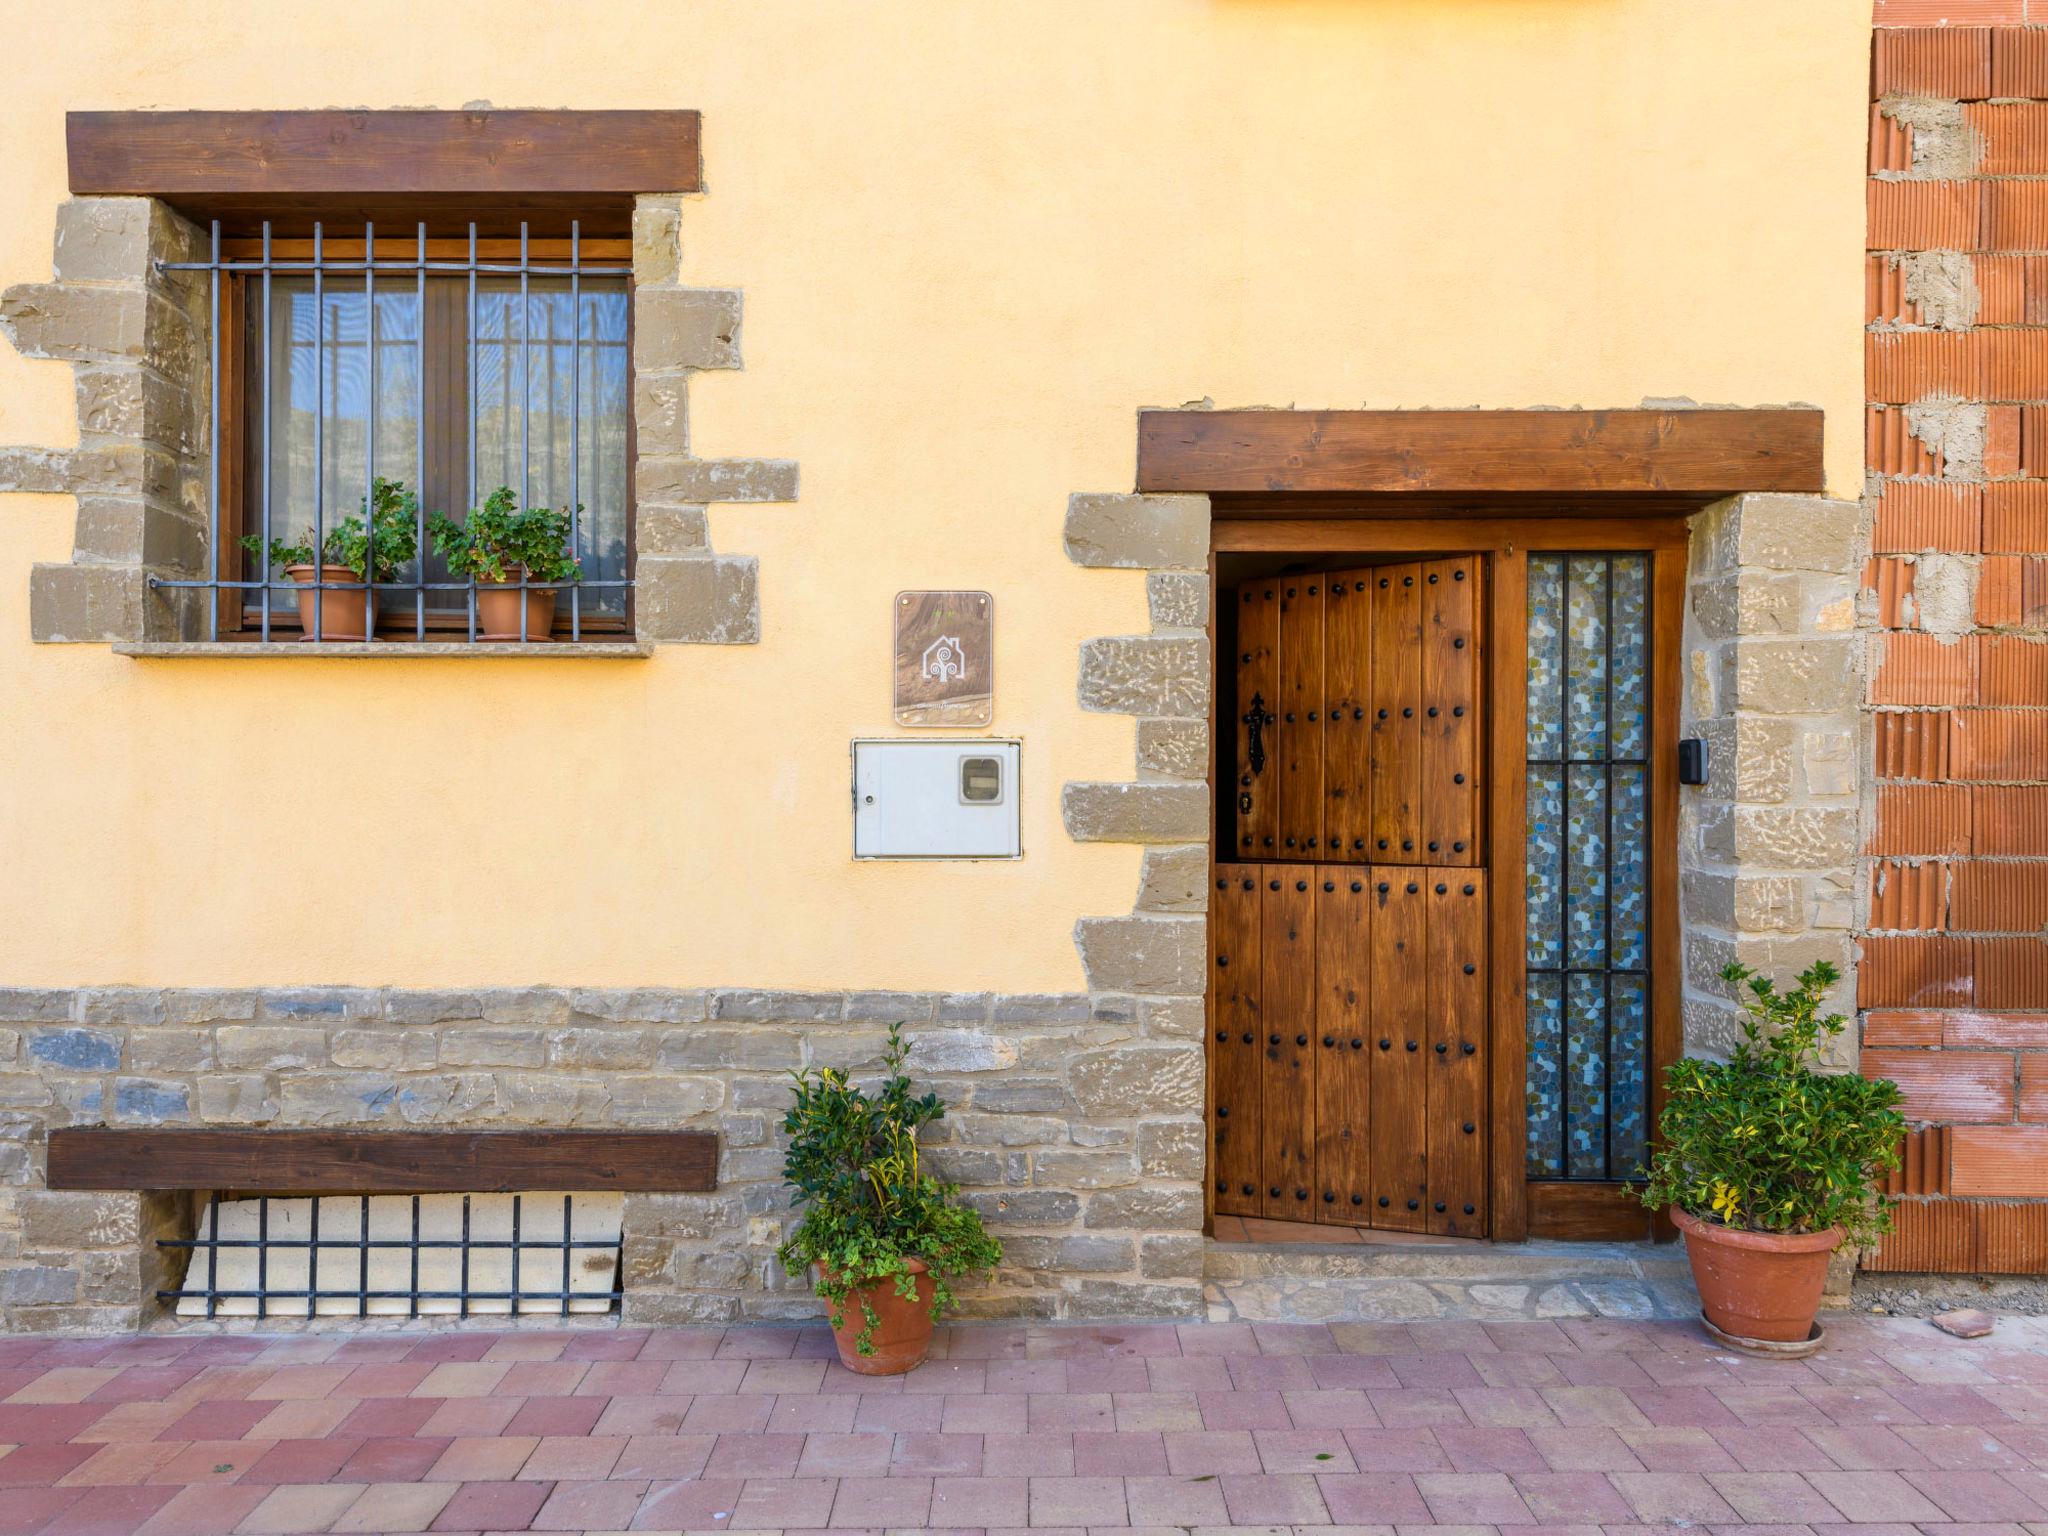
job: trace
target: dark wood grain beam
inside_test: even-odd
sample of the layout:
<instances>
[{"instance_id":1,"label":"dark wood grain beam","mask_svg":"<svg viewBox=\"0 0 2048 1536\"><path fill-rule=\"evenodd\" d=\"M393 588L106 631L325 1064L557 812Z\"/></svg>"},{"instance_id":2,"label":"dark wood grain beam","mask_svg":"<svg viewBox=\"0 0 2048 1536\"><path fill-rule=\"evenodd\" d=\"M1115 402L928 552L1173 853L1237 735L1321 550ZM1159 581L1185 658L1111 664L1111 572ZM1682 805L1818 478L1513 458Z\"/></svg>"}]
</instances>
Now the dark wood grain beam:
<instances>
[{"instance_id":1,"label":"dark wood grain beam","mask_svg":"<svg viewBox=\"0 0 2048 1536\"><path fill-rule=\"evenodd\" d=\"M1155 492L1485 495L1633 495L1703 501L1753 491L1820 493L1823 489L1821 411L1804 409L1710 410L1583 411L1146 411L1140 416L1138 490Z\"/></svg>"},{"instance_id":2,"label":"dark wood grain beam","mask_svg":"<svg viewBox=\"0 0 2048 1536\"><path fill-rule=\"evenodd\" d=\"M243 1189L261 1191L378 1193L560 1191L702 1192L715 1190L718 1152L716 1134L696 1131L587 1131L543 1130L494 1132L128 1129L77 1127L53 1129L48 1138L47 1187L60 1190Z\"/></svg>"}]
</instances>

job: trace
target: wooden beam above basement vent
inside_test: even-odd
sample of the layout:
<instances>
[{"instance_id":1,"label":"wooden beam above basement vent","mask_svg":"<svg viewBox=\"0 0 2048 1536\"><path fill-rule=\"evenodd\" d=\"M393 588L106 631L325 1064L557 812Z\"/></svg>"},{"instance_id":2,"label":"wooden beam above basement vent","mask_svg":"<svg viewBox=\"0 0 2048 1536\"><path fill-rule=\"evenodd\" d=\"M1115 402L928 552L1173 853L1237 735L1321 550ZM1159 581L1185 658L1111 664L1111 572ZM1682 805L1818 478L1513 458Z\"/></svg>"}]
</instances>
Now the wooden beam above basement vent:
<instances>
[{"instance_id":1,"label":"wooden beam above basement vent","mask_svg":"<svg viewBox=\"0 0 2048 1536\"><path fill-rule=\"evenodd\" d=\"M603 223L607 234L627 227L634 193L700 191L700 114L692 110L402 111L194 111L72 112L66 117L70 189L75 196L141 195L161 198L193 217L242 224L266 214L347 220L461 219L526 214L551 224L574 216Z\"/></svg>"},{"instance_id":2,"label":"wooden beam above basement vent","mask_svg":"<svg viewBox=\"0 0 2048 1536\"><path fill-rule=\"evenodd\" d=\"M266 1192L394 1193L566 1191L704 1192L716 1189L717 1138L712 1132L538 1131L492 1132L124 1129L79 1127L54 1129L48 1135L47 1188L65 1190L233 1189Z\"/></svg>"},{"instance_id":3,"label":"wooden beam above basement vent","mask_svg":"<svg viewBox=\"0 0 2048 1536\"><path fill-rule=\"evenodd\" d=\"M1717 410L1713 409L1584 411L1142 411L1137 489L1150 492L1487 495L1654 496L1700 502L1751 491L1822 492L1822 412L1804 409Z\"/></svg>"}]
</instances>

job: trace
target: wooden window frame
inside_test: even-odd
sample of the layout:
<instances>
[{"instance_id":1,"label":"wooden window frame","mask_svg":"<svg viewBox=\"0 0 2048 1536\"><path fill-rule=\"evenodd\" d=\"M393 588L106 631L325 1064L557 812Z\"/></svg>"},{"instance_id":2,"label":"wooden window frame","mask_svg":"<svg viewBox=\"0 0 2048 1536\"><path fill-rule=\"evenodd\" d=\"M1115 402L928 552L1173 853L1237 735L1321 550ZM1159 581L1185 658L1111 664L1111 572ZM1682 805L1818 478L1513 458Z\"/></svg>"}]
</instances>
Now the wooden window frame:
<instances>
[{"instance_id":1,"label":"wooden window frame","mask_svg":"<svg viewBox=\"0 0 2048 1536\"><path fill-rule=\"evenodd\" d=\"M1665 1215L1651 1216L1626 1181L1531 1181L1526 1174L1526 1026L1521 957L1525 954L1527 562L1529 552L1649 551L1651 559L1650 873L1650 1122L1653 1130L1665 1102L1664 1070L1683 1053L1677 856L1678 812L1677 751L1687 524L1668 504L1649 503L1603 516L1503 516L1480 505L1416 516L1387 515L1385 502L1338 499L1303 517L1293 499L1285 496L1218 500L1211 526L1210 578L1213 616L1218 554L1295 553L1333 556L1423 556L1472 552L1489 560L1487 864L1491 898L1489 1234L1496 1242L1545 1237L1612 1241L1676 1235ZM1214 751L1231 751L1230 732L1213 730ZM1212 796L1211 848L1219 832Z\"/></svg>"},{"instance_id":2,"label":"wooden window frame","mask_svg":"<svg viewBox=\"0 0 2048 1536\"><path fill-rule=\"evenodd\" d=\"M258 276L230 272L221 277L220 330L220 535L215 578L224 581L257 579L256 559L241 548L240 539L261 526L260 505L251 472L261 403L252 394L253 381L264 377L253 356L259 342L247 320ZM629 577L637 565L637 521L634 333L637 284L630 272L624 277L626 301L625 569ZM244 592L240 603L223 602L218 632L222 641L260 641L263 609L256 593ZM635 633L635 591L625 586L623 614L583 615L580 627L584 636L610 641ZM531 237L526 255L536 277L567 270L573 250L568 237ZM631 239L600 235L579 240L582 262L632 266ZM468 639L467 611L427 608L424 640L429 643ZM272 592L269 626L273 640L303 635L292 593ZM519 237L478 235L475 257L484 262L516 262L521 255ZM417 235L377 236L374 254L377 261L410 262L420 254ZM311 261L314 244L309 233L272 236L271 257L278 261ZM328 238L323 229L322 260L361 263L366 244L363 235ZM470 256L469 239L430 236L425 244L428 261L460 261ZM222 260L256 260L263 254L261 236L222 234ZM378 626L377 644L417 644L415 627L388 614ZM566 601L559 601L549 640L570 636L573 624ZM466 429L467 418L440 414L439 430ZM298 530L273 525L273 537L295 535Z\"/></svg>"}]
</instances>

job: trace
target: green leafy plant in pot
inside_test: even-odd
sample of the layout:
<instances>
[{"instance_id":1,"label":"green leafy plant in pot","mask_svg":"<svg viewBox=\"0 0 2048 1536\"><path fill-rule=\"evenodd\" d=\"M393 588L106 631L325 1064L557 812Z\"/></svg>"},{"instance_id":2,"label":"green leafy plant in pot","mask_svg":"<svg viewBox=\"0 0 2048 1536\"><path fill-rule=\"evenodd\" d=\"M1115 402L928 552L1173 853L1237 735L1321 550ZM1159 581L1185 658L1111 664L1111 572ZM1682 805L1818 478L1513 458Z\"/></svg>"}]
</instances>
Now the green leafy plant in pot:
<instances>
[{"instance_id":1,"label":"green leafy plant in pot","mask_svg":"<svg viewBox=\"0 0 2048 1536\"><path fill-rule=\"evenodd\" d=\"M1668 1093L1642 1199L1647 1206L1669 1206L1682 1233L1708 1323L1735 1340L1794 1345L1811 1339L1831 1253L1843 1242L1871 1243L1890 1228L1890 1211L1877 1182L1897 1164L1904 1127L1898 1087L1890 1081L1814 1070L1822 1046L1846 1027L1843 1015L1821 1012L1825 994L1840 978L1835 966L1817 961L1788 993L1738 962L1722 970L1745 1010L1740 1039L1727 1062L1683 1058L1666 1072Z\"/></svg>"},{"instance_id":2,"label":"green leafy plant in pot","mask_svg":"<svg viewBox=\"0 0 2048 1536\"><path fill-rule=\"evenodd\" d=\"M401 481L378 477L373 481L374 519L366 522L368 507L327 527L319 554L315 554L315 532L308 528L298 540L272 538L267 547L268 560L298 586L297 605L305 641L314 640L317 629L320 640L362 641L368 637L369 595L366 588L331 590L313 586L317 583L366 583L374 559L376 581L395 581L400 567L416 557L419 508L417 498ZM239 540L243 548L260 562L267 554L262 536L253 533Z\"/></svg>"},{"instance_id":3,"label":"green leafy plant in pot","mask_svg":"<svg viewBox=\"0 0 2048 1536\"><path fill-rule=\"evenodd\" d=\"M553 624L558 592L551 586L530 586L522 593L518 583L563 583L580 577L580 563L570 548L572 528L570 515L544 507L519 508L512 489L499 486L460 523L437 513L430 526L434 547L448 562L452 573L475 581L479 638L495 641L547 641ZM525 608L523 628L521 614L522 596Z\"/></svg>"},{"instance_id":4,"label":"green leafy plant in pot","mask_svg":"<svg viewBox=\"0 0 2048 1536\"><path fill-rule=\"evenodd\" d=\"M917 1140L919 1129L944 1117L944 1106L936 1094L914 1096L903 1068L908 1052L899 1024L892 1027L882 1063L886 1075L871 1093L853 1084L845 1073L829 1067L794 1073L796 1097L782 1125L790 1140L783 1173L802 1215L778 1255L792 1277L811 1269L816 1293L827 1301L841 1359L851 1371L876 1375L906 1373L924 1360L937 1316L954 1301L949 1279L992 1270L1001 1259L1001 1245L985 1232L978 1212L957 1203L957 1187L940 1181L922 1167Z\"/></svg>"}]
</instances>

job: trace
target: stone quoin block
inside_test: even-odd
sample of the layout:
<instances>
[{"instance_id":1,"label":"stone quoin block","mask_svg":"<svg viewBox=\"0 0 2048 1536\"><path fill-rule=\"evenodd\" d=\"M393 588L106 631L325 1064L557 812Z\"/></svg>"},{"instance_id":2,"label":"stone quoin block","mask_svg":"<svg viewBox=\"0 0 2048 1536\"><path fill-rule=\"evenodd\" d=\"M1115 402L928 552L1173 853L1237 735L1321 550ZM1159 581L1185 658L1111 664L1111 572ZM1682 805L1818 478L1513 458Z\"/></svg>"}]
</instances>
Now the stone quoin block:
<instances>
[{"instance_id":1,"label":"stone quoin block","mask_svg":"<svg viewBox=\"0 0 2048 1536\"><path fill-rule=\"evenodd\" d=\"M1209 849L1205 843L1178 846L1147 848L1143 858L1138 896L1134 905L1139 911L1201 912L1206 910L1209 885Z\"/></svg>"},{"instance_id":2,"label":"stone quoin block","mask_svg":"<svg viewBox=\"0 0 2048 1536\"><path fill-rule=\"evenodd\" d=\"M1078 841L1107 841L1153 843L1182 843L1206 837L1209 811L1206 790L1199 784L1078 782L1062 787L1062 819L1069 835Z\"/></svg>"},{"instance_id":3,"label":"stone quoin block","mask_svg":"<svg viewBox=\"0 0 2048 1536\"><path fill-rule=\"evenodd\" d=\"M650 288L636 292L634 303L634 361L636 372L736 368L741 366L739 340L742 300L737 290L674 288Z\"/></svg>"},{"instance_id":4,"label":"stone quoin block","mask_svg":"<svg viewBox=\"0 0 2048 1536\"><path fill-rule=\"evenodd\" d=\"M1172 629L1202 629L1208 624L1210 611L1209 579L1205 574L1170 572L1152 572L1147 579L1147 595L1150 620L1155 630Z\"/></svg>"},{"instance_id":5,"label":"stone quoin block","mask_svg":"<svg viewBox=\"0 0 2048 1536\"><path fill-rule=\"evenodd\" d=\"M1201 571L1207 566L1210 519L1209 501L1206 496L1079 493L1069 497L1065 526L1065 548L1070 559L1082 566L1133 569Z\"/></svg>"},{"instance_id":6,"label":"stone quoin block","mask_svg":"<svg viewBox=\"0 0 2048 1536\"><path fill-rule=\"evenodd\" d=\"M643 557L638 564L635 613L638 632L643 639L715 644L757 644L761 625L756 561L753 557L708 555L700 557Z\"/></svg>"},{"instance_id":7,"label":"stone quoin block","mask_svg":"<svg viewBox=\"0 0 2048 1536\"><path fill-rule=\"evenodd\" d=\"M712 460L667 456L642 456L635 465L636 491L640 499L658 503L689 504L794 502L798 495L798 466L790 460L741 458Z\"/></svg>"},{"instance_id":8,"label":"stone quoin block","mask_svg":"<svg viewBox=\"0 0 2048 1536\"><path fill-rule=\"evenodd\" d=\"M1139 994L1199 996L1205 980L1206 923L1198 916L1143 916L1082 918L1075 924L1075 941L1092 991Z\"/></svg>"},{"instance_id":9,"label":"stone quoin block","mask_svg":"<svg viewBox=\"0 0 2048 1536\"><path fill-rule=\"evenodd\" d=\"M1209 758L1209 732L1206 720L1142 719L1137 724L1136 743L1137 768L1141 777L1162 777L1180 779L1207 780Z\"/></svg>"},{"instance_id":10,"label":"stone quoin block","mask_svg":"<svg viewBox=\"0 0 2048 1536\"><path fill-rule=\"evenodd\" d=\"M1209 642L1205 636L1147 636L1097 637L1082 644L1077 695L1082 708L1093 711L1167 718L1205 718L1210 700Z\"/></svg>"}]
</instances>

